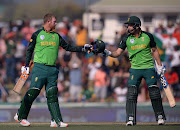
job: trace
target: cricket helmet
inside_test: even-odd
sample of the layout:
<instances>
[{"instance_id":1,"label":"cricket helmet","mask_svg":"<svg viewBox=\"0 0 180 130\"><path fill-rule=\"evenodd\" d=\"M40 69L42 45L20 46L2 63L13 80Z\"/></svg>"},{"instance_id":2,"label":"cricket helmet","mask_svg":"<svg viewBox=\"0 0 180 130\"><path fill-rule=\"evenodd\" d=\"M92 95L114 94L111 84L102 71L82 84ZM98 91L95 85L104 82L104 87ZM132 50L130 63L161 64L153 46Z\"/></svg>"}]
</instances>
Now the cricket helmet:
<instances>
[{"instance_id":1,"label":"cricket helmet","mask_svg":"<svg viewBox=\"0 0 180 130\"><path fill-rule=\"evenodd\" d=\"M126 24L139 24L137 25L141 26L141 22L139 18L136 16L132 16L128 18L127 22L123 23Z\"/></svg>"},{"instance_id":2,"label":"cricket helmet","mask_svg":"<svg viewBox=\"0 0 180 130\"><path fill-rule=\"evenodd\" d=\"M105 48L105 43L101 40L97 40L93 42L91 42L92 48L92 52L95 54L104 52Z\"/></svg>"}]
</instances>

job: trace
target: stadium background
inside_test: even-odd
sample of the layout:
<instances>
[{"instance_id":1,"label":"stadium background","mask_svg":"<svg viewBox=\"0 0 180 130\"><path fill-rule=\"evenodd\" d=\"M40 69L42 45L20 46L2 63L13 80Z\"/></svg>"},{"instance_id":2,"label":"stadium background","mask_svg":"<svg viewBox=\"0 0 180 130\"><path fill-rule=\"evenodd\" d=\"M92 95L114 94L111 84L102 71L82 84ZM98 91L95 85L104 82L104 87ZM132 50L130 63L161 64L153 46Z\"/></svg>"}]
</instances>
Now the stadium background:
<instances>
[{"instance_id":1,"label":"stadium background","mask_svg":"<svg viewBox=\"0 0 180 130\"><path fill-rule=\"evenodd\" d=\"M176 53L180 55L179 51L180 41L180 2L177 0L162 0L150 1L134 0L134 4L129 0L111 0L110 2L107 0L52 0L1 0L0 5L0 122L13 122L13 117L19 106L21 99L29 87L30 81L30 77L24 87L21 95L15 94L12 90L20 75L20 69L25 61L25 53L28 43L33 32L42 26L42 18L45 14L50 12L56 14L58 19L57 30L64 39L71 44L82 46L86 43L88 43L95 39L101 39L105 41L107 46L110 50L115 50L120 40L124 36L125 30L123 23L130 15L136 15L140 17L142 21L142 29L153 33L155 38L161 55L161 59L168 69L174 71L175 77L170 84L172 88L177 104L175 108L170 108L162 89L163 103L168 122L180 122L180 84L179 80L180 76L180 60L174 59ZM61 109L65 122L125 122L125 99L127 88L127 80L129 75L128 70L130 66L127 52L122 56L117 59L105 58L100 55L86 54L79 54L64 52L61 47L57 62L57 66L60 72L58 82L59 100ZM137 115L138 122L154 122L155 120L147 90L146 82L142 81L139 92ZM36 122L49 122L50 118L46 104L46 98L43 90L35 102L29 116L29 121ZM104 71L107 75L107 91L105 99L97 99L93 91L94 90L93 79L94 73L98 70L100 66L103 66ZM82 87L81 94L77 99L72 99L69 90L71 83L76 82L69 77L75 77L78 75L73 75L73 70L78 70L81 77L78 81ZM177 50L173 50L167 60L166 50L163 46L164 41L172 35L177 41ZM174 60L178 63L174 67L170 63Z\"/></svg>"}]
</instances>

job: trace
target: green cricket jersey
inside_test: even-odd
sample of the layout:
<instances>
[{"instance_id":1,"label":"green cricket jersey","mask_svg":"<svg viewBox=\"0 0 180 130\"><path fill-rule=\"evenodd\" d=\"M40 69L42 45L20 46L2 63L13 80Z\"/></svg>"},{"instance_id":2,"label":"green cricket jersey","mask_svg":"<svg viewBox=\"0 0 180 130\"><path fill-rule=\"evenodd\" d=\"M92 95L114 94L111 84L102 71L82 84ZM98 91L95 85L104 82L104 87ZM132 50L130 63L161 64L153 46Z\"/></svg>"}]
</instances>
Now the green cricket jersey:
<instances>
[{"instance_id":1,"label":"green cricket jersey","mask_svg":"<svg viewBox=\"0 0 180 130\"><path fill-rule=\"evenodd\" d=\"M147 32L143 31L141 31L140 35L137 39L136 37L132 35L127 35L129 36L124 37L119 46L119 48L125 50L127 46L127 48L129 55L129 59L131 63L131 68L136 69L145 69L154 68L154 65L152 56L151 52L151 48L156 46L156 44L154 40L153 35Z\"/></svg>"},{"instance_id":2,"label":"green cricket jersey","mask_svg":"<svg viewBox=\"0 0 180 130\"><path fill-rule=\"evenodd\" d=\"M47 32L43 27L35 32L32 36L26 53L26 65L29 65L29 63L31 59L33 52L35 52L33 61L36 63L39 63L47 65L55 66L56 64L56 60L58 56L59 46L60 46L67 51L77 52L81 52L82 51L82 47L76 47L69 44L65 42L63 38L57 33L53 31Z\"/></svg>"}]
</instances>

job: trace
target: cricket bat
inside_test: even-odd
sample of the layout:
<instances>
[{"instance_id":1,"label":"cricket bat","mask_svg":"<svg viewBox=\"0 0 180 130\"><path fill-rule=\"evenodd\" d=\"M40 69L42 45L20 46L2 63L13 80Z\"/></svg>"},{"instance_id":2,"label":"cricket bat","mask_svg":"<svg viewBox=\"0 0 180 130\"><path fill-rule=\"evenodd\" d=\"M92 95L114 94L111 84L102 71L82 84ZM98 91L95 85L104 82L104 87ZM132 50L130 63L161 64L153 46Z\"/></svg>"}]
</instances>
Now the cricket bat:
<instances>
[{"instance_id":1,"label":"cricket bat","mask_svg":"<svg viewBox=\"0 0 180 130\"><path fill-rule=\"evenodd\" d=\"M24 72L23 72L17 82L13 89L13 91L19 94L20 94L21 90L24 85L26 81L29 76L29 74L27 74ZM34 64L32 60L31 60L29 64L29 72L31 72Z\"/></svg>"},{"instance_id":2,"label":"cricket bat","mask_svg":"<svg viewBox=\"0 0 180 130\"><path fill-rule=\"evenodd\" d=\"M159 80L163 88L167 98L169 102L170 107L172 108L176 106L176 103L173 95L170 88L168 83L164 75L157 75L159 76ZM155 60L156 66L156 67L158 70L157 63Z\"/></svg>"}]
</instances>

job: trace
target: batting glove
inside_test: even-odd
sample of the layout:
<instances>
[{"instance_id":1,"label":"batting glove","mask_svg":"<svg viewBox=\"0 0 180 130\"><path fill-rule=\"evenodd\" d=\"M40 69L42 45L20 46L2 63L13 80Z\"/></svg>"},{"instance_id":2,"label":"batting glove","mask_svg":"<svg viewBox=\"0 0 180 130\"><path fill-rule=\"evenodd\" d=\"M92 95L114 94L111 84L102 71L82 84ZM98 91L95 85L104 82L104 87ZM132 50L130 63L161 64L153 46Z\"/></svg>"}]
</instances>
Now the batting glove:
<instances>
[{"instance_id":1,"label":"batting glove","mask_svg":"<svg viewBox=\"0 0 180 130\"><path fill-rule=\"evenodd\" d=\"M111 55L112 53L112 52L106 49L105 49L103 53L103 56L106 57Z\"/></svg>"},{"instance_id":2,"label":"batting glove","mask_svg":"<svg viewBox=\"0 0 180 130\"><path fill-rule=\"evenodd\" d=\"M83 48L82 47L82 51L87 52L91 50L92 49L92 45L88 44L85 44Z\"/></svg>"},{"instance_id":3,"label":"batting glove","mask_svg":"<svg viewBox=\"0 0 180 130\"><path fill-rule=\"evenodd\" d=\"M163 65L161 66L157 65L157 74L160 75L164 75L166 71L166 69Z\"/></svg>"},{"instance_id":4,"label":"batting glove","mask_svg":"<svg viewBox=\"0 0 180 130\"><path fill-rule=\"evenodd\" d=\"M21 68L21 73L24 73L29 74L29 67L23 66Z\"/></svg>"}]
</instances>

